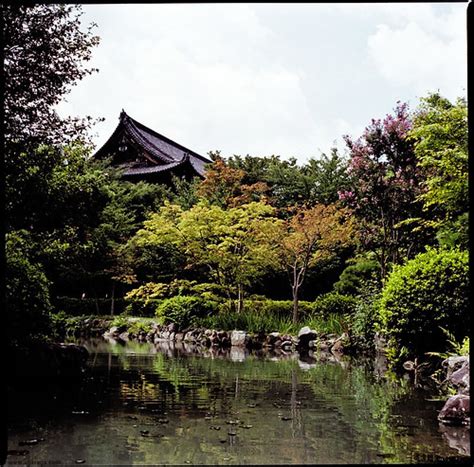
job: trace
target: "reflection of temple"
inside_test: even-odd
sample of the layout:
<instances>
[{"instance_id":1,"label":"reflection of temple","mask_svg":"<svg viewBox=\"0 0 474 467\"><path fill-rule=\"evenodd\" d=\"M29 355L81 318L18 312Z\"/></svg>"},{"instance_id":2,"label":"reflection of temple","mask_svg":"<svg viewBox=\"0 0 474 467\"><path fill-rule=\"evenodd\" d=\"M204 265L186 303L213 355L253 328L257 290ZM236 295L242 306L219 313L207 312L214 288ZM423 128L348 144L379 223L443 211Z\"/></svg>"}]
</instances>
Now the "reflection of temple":
<instances>
[{"instance_id":1,"label":"reflection of temple","mask_svg":"<svg viewBox=\"0 0 474 467\"><path fill-rule=\"evenodd\" d=\"M161 135L133 119L122 110L117 127L105 144L97 151L93 157L99 159L110 158L112 166L123 170L123 178L132 181L145 181L159 183L170 184L173 175L188 180L196 176L203 177L206 164L211 163L210 160Z\"/></svg>"}]
</instances>

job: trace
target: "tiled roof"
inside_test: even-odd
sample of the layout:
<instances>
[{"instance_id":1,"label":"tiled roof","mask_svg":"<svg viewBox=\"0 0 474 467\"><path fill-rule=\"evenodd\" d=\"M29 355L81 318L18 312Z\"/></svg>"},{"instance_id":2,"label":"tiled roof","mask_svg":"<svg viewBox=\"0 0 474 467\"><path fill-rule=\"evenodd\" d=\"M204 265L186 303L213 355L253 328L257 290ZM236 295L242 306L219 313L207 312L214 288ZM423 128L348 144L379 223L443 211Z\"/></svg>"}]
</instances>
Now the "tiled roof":
<instances>
[{"instance_id":1,"label":"tiled roof","mask_svg":"<svg viewBox=\"0 0 474 467\"><path fill-rule=\"evenodd\" d=\"M124 172L124 175L156 173L172 169L182 164L189 163L196 172L203 177L205 170L205 165L212 162L212 161L177 143L147 127L129 116L122 109L119 124L107 142L96 152L95 157L100 158L102 155L107 154L119 144L118 140L119 136L125 132L132 141L136 145L143 149L155 162L157 166L129 168Z\"/></svg>"}]
</instances>

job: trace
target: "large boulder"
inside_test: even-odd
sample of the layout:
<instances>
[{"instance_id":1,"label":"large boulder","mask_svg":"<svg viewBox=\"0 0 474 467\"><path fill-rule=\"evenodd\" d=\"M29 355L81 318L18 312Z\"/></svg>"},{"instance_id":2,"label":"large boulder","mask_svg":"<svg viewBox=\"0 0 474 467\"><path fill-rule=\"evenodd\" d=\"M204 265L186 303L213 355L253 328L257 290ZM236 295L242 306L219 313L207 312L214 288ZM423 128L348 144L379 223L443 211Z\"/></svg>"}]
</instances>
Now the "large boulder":
<instances>
[{"instance_id":1,"label":"large boulder","mask_svg":"<svg viewBox=\"0 0 474 467\"><path fill-rule=\"evenodd\" d=\"M453 356L446 359L442 362L442 366L446 369L446 377L448 381L452 374L464 366L466 363L469 364L469 356Z\"/></svg>"},{"instance_id":2,"label":"large boulder","mask_svg":"<svg viewBox=\"0 0 474 467\"><path fill-rule=\"evenodd\" d=\"M440 412L438 416L438 420L445 424L456 425L466 425L470 424L470 398L466 395L459 394L449 398Z\"/></svg>"},{"instance_id":3,"label":"large boulder","mask_svg":"<svg viewBox=\"0 0 474 467\"><path fill-rule=\"evenodd\" d=\"M237 347L245 347L246 344L248 339L247 337L247 333L245 331L233 330L231 334L231 345Z\"/></svg>"},{"instance_id":4,"label":"large boulder","mask_svg":"<svg viewBox=\"0 0 474 467\"><path fill-rule=\"evenodd\" d=\"M450 375L448 381L461 392L465 394L465 393L469 393L470 385L470 378L469 361L466 361L461 367Z\"/></svg>"},{"instance_id":5,"label":"large boulder","mask_svg":"<svg viewBox=\"0 0 474 467\"><path fill-rule=\"evenodd\" d=\"M301 349L305 349L309 348L309 342L316 339L317 335L316 331L312 330L307 326L303 326L305 327L301 328L298 334L298 342L297 346Z\"/></svg>"}]
</instances>

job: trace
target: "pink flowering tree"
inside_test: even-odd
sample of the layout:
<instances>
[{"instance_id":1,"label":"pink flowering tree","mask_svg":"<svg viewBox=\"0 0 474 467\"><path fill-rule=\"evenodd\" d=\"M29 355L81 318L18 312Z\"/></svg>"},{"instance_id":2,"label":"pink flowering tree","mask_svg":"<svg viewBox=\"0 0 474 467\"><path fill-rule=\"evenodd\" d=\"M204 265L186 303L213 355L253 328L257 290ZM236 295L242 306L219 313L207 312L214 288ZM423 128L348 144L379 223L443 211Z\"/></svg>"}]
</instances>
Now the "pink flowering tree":
<instances>
[{"instance_id":1,"label":"pink flowering tree","mask_svg":"<svg viewBox=\"0 0 474 467\"><path fill-rule=\"evenodd\" d=\"M421 190L421 174L414 151L413 143L406 137L413 126L409 116L407 104L398 103L392 115L388 115L382 120L373 119L360 138L354 140L348 136L344 137L350 156L348 171L352 181L350 190L339 192L339 196L345 205L351 208L359 221L364 249L375 251L380 265L382 280L386 276L390 263L399 263L403 257L409 257L416 251L420 238L412 224L402 222L417 217L421 212L421 204L418 200Z\"/></svg>"}]
</instances>

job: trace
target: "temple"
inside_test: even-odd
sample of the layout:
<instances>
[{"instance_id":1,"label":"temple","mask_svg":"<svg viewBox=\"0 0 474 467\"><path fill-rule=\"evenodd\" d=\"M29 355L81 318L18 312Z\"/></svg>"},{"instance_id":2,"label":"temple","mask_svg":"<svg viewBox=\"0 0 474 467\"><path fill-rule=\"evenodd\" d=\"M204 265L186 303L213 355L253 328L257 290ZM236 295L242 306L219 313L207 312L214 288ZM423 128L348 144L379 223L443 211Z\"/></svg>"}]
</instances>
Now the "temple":
<instances>
[{"instance_id":1,"label":"temple","mask_svg":"<svg viewBox=\"0 0 474 467\"><path fill-rule=\"evenodd\" d=\"M124 170L122 176L129 181L143 181L158 183L170 184L173 176L189 180L194 177L204 177L205 165L211 163L212 161L159 134L130 117L122 110L119 119L119 123L114 132L103 146L92 157L99 159L111 158L111 166Z\"/></svg>"}]
</instances>

